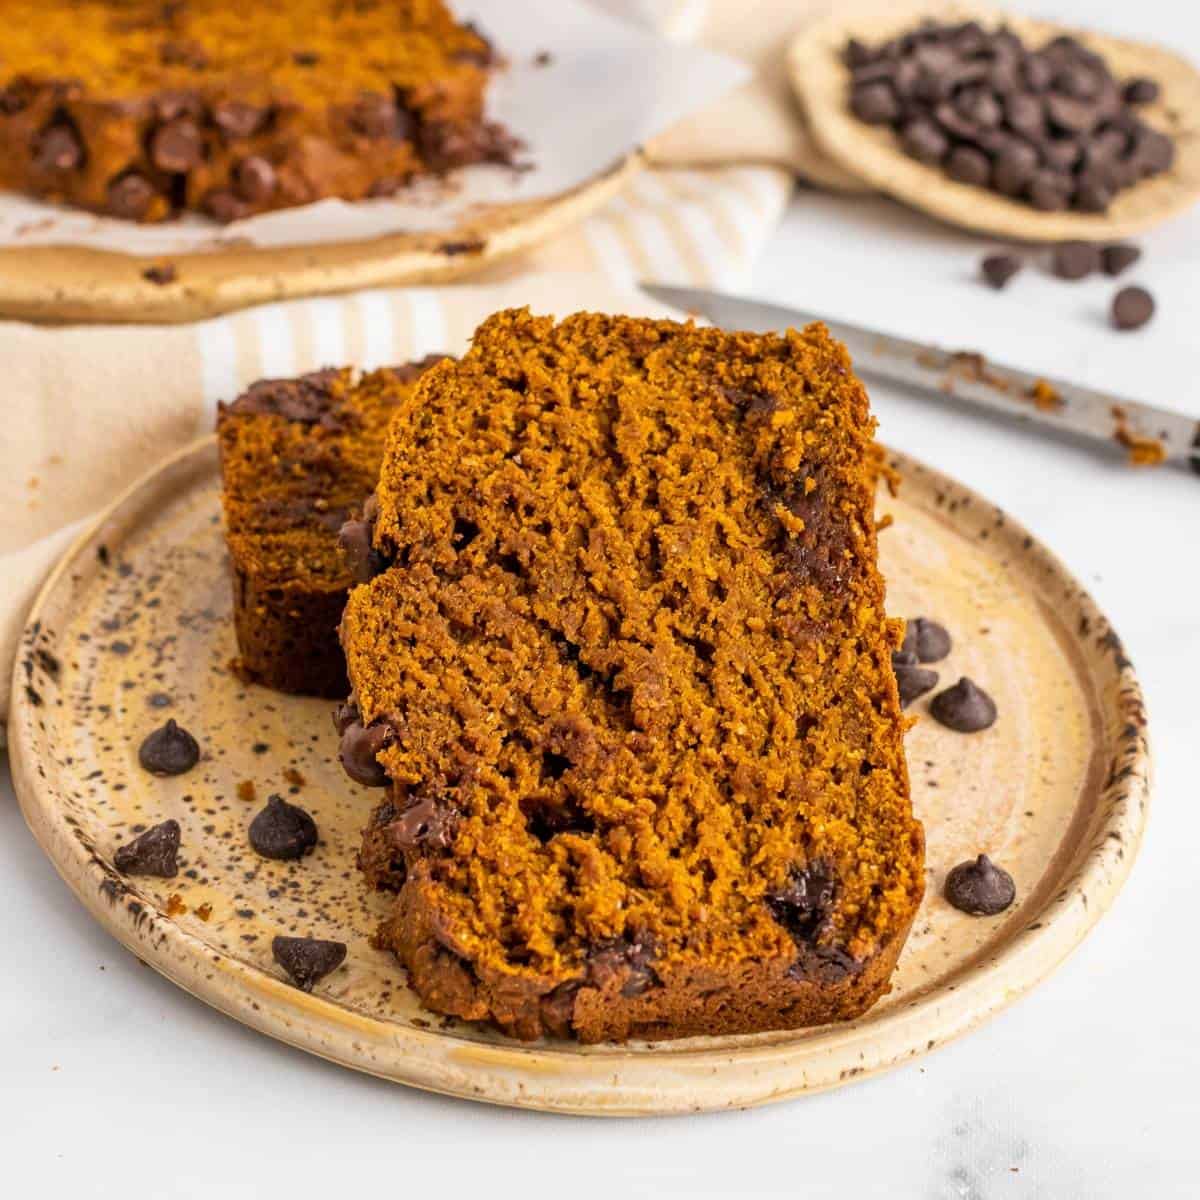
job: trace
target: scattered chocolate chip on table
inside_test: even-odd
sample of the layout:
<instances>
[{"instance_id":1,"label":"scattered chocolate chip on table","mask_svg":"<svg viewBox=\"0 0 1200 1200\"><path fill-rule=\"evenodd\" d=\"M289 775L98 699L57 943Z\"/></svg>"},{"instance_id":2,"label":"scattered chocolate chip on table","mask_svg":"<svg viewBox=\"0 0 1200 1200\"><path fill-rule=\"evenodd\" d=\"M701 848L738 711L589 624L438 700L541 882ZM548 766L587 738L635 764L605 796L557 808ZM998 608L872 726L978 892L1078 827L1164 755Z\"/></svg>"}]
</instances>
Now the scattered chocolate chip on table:
<instances>
[{"instance_id":1,"label":"scattered chocolate chip on table","mask_svg":"<svg viewBox=\"0 0 1200 1200\"><path fill-rule=\"evenodd\" d=\"M985 256L982 260L980 266L981 275L985 282L995 289L1000 290L1021 270L1022 262L1018 256L1007 253L996 253Z\"/></svg>"},{"instance_id":2,"label":"scattered chocolate chip on table","mask_svg":"<svg viewBox=\"0 0 1200 1200\"><path fill-rule=\"evenodd\" d=\"M1083 241L1068 241L1057 244L1052 250L1051 268L1054 275L1064 280L1080 280L1100 270L1101 264L1101 252L1099 246Z\"/></svg>"},{"instance_id":3,"label":"scattered chocolate chip on table","mask_svg":"<svg viewBox=\"0 0 1200 1200\"><path fill-rule=\"evenodd\" d=\"M1140 260L1142 253L1141 249L1135 245L1128 243L1116 243L1104 247L1101 252L1102 269L1108 276L1116 276Z\"/></svg>"},{"instance_id":4,"label":"scattered chocolate chip on table","mask_svg":"<svg viewBox=\"0 0 1200 1200\"><path fill-rule=\"evenodd\" d=\"M1148 323L1155 311L1155 303L1151 294L1143 288L1136 286L1131 286L1122 289L1116 293L1111 306L1111 323L1116 329L1124 331L1136 330Z\"/></svg>"}]
</instances>

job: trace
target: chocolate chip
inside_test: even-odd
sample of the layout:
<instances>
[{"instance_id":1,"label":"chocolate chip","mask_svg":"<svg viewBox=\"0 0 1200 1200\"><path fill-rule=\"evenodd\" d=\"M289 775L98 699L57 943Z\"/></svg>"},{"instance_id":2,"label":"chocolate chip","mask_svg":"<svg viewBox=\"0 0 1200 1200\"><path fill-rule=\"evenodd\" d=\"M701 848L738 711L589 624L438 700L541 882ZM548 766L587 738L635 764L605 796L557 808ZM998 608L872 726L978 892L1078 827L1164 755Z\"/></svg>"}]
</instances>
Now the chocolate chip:
<instances>
[{"instance_id":1,"label":"chocolate chip","mask_svg":"<svg viewBox=\"0 0 1200 1200\"><path fill-rule=\"evenodd\" d=\"M172 173L187 173L203 161L203 143L201 133L195 122L187 117L180 117L157 128L151 138L149 151L152 162L161 170Z\"/></svg>"},{"instance_id":2,"label":"chocolate chip","mask_svg":"<svg viewBox=\"0 0 1200 1200\"><path fill-rule=\"evenodd\" d=\"M993 165L991 182L994 189L1006 196L1017 197L1022 195L1032 180L1037 169L1038 156L1036 150L1028 143L1012 142L998 153Z\"/></svg>"},{"instance_id":3,"label":"chocolate chip","mask_svg":"<svg viewBox=\"0 0 1200 1200\"><path fill-rule=\"evenodd\" d=\"M1003 288L1015 274L1019 272L1022 265L1021 260L1015 255L1007 253L996 253L985 256L980 265L981 275L990 286L998 290Z\"/></svg>"},{"instance_id":4,"label":"chocolate chip","mask_svg":"<svg viewBox=\"0 0 1200 1200\"><path fill-rule=\"evenodd\" d=\"M48 171L66 171L78 168L84 162L84 149L82 141L76 130L68 123L62 122L47 127L40 136L35 154L36 164L40 169Z\"/></svg>"},{"instance_id":5,"label":"chocolate chip","mask_svg":"<svg viewBox=\"0 0 1200 1200\"><path fill-rule=\"evenodd\" d=\"M349 121L353 129L371 139L406 139L411 137L415 129L414 118L397 104L394 98L376 95L366 95L357 101L350 112Z\"/></svg>"},{"instance_id":6,"label":"chocolate chip","mask_svg":"<svg viewBox=\"0 0 1200 1200\"><path fill-rule=\"evenodd\" d=\"M131 171L120 176L111 183L108 189L108 210L112 215L129 220L139 220L147 216L157 195L155 189L142 175Z\"/></svg>"},{"instance_id":7,"label":"chocolate chip","mask_svg":"<svg viewBox=\"0 0 1200 1200\"><path fill-rule=\"evenodd\" d=\"M900 108L896 95L889 83L881 81L856 86L851 94L851 108L857 118L867 124L888 124L900 114Z\"/></svg>"},{"instance_id":8,"label":"chocolate chip","mask_svg":"<svg viewBox=\"0 0 1200 1200\"><path fill-rule=\"evenodd\" d=\"M1126 103L1133 105L1141 105L1154 103L1159 99L1161 91L1159 84L1155 80L1145 77L1138 77L1128 81L1123 89L1122 96Z\"/></svg>"},{"instance_id":9,"label":"chocolate chip","mask_svg":"<svg viewBox=\"0 0 1200 1200\"><path fill-rule=\"evenodd\" d=\"M952 641L949 633L944 626L928 618L918 617L908 621L905 636L901 649L916 655L918 662L927 663L939 661L947 657L952 648Z\"/></svg>"},{"instance_id":10,"label":"chocolate chip","mask_svg":"<svg viewBox=\"0 0 1200 1200\"><path fill-rule=\"evenodd\" d=\"M1036 172L1028 187L1027 194L1031 204L1040 211L1062 211L1069 207L1072 190L1071 178L1056 171L1042 170Z\"/></svg>"},{"instance_id":11,"label":"chocolate chip","mask_svg":"<svg viewBox=\"0 0 1200 1200\"><path fill-rule=\"evenodd\" d=\"M630 998L641 995L660 981L650 965L657 953L657 944L649 933L635 932L600 944L593 948L587 959L586 982L592 987L603 988L621 979L621 995Z\"/></svg>"},{"instance_id":12,"label":"chocolate chip","mask_svg":"<svg viewBox=\"0 0 1200 1200\"><path fill-rule=\"evenodd\" d=\"M273 195L276 188L277 180L275 169L267 159L258 154L242 159L236 166L233 173L235 192L244 200L251 203L263 203Z\"/></svg>"},{"instance_id":13,"label":"chocolate chip","mask_svg":"<svg viewBox=\"0 0 1200 1200\"><path fill-rule=\"evenodd\" d=\"M1136 165L1147 175L1159 174L1169 170L1173 164L1175 156L1175 146L1170 138L1156 130L1143 126L1135 135L1133 148L1131 156Z\"/></svg>"},{"instance_id":14,"label":"chocolate chip","mask_svg":"<svg viewBox=\"0 0 1200 1200\"><path fill-rule=\"evenodd\" d=\"M906 708L909 704L935 687L940 679L937 672L914 664L904 663L897 663L894 656L893 665L901 705Z\"/></svg>"},{"instance_id":15,"label":"chocolate chip","mask_svg":"<svg viewBox=\"0 0 1200 1200\"><path fill-rule=\"evenodd\" d=\"M949 138L935 123L927 119L922 118L907 122L901 131L901 142L906 152L915 159L929 165L940 163L948 151L950 145Z\"/></svg>"},{"instance_id":16,"label":"chocolate chip","mask_svg":"<svg viewBox=\"0 0 1200 1200\"><path fill-rule=\"evenodd\" d=\"M951 152L946 163L947 174L956 181L973 186L981 186L987 183L991 173L991 165L987 156L982 152L970 146L960 145Z\"/></svg>"},{"instance_id":17,"label":"chocolate chip","mask_svg":"<svg viewBox=\"0 0 1200 1200\"><path fill-rule=\"evenodd\" d=\"M1005 911L1015 900L1015 884L1010 874L993 863L986 854L981 854L975 859L960 863L948 873L944 887L944 896L949 903L961 911L976 916L993 916Z\"/></svg>"},{"instance_id":18,"label":"chocolate chip","mask_svg":"<svg viewBox=\"0 0 1200 1200\"><path fill-rule=\"evenodd\" d=\"M165 725L147 735L139 747L138 758L141 766L153 774L161 776L173 776L185 773L195 767L200 758L200 750L196 739L173 719L168 719Z\"/></svg>"},{"instance_id":19,"label":"chocolate chip","mask_svg":"<svg viewBox=\"0 0 1200 1200\"><path fill-rule=\"evenodd\" d=\"M304 67L311 67L317 65L320 61L320 55L316 52L309 50L297 50L292 52L292 60L296 65Z\"/></svg>"},{"instance_id":20,"label":"chocolate chip","mask_svg":"<svg viewBox=\"0 0 1200 1200\"><path fill-rule=\"evenodd\" d=\"M345 960L347 948L343 942L311 938L276 936L272 942L272 954L274 959L283 969L295 985L303 991L310 992L315 984L340 966Z\"/></svg>"},{"instance_id":21,"label":"chocolate chip","mask_svg":"<svg viewBox=\"0 0 1200 1200\"><path fill-rule=\"evenodd\" d=\"M145 831L130 843L118 848L114 856L114 864L119 871L133 875L147 875L169 878L176 876L178 872L177 856L181 840L181 828L179 822L173 819L169 819Z\"/></svg>"},{"instance_id":22,"label":"chocolate chip","mask_svg":"<svg viewBox=\"0 0 1200 1200\"><path fill-rule=\"evenodd\" d=\"M342 525L338 534L338 545L346 559L347 566L353 579L360 583L368 582L382 572L386 565L384 558L373 546L373 523L365 519L351 519Z\"/></svg>"},{"instance_id":23,"label":"chocolate chip","mask_svg":"<svg viewBox=\"0 0 1200 1200\"><path fill-rule=\"evenodd\" d=\"M819 933L826 922L833 907L836 891L836 878L832 870L826 863L817 861L803 868L793 868L784 887L766 894L765 901L772 915L797 942L811 942Z\"/></svg>"},{"instance_id":24,"label":"chocolate chip","mask_svg":"<svg viewBox=\"0 0 1200 1200\"><path fill-rule=\"evenodd\" d=\"M1068 241L1057 244L1052 251L1051 266L1053 274L1062 279L1077 280L1084 278L1100 269L1100 249L1094 244L1081 241Z\"/></svg>"},{"instance_id":25,"label":"chocolate chip","mask_svg":"<svg viewBox=\"0 0 1200 1200\"><path fill-rule=\"evenodd\" d=\"M997 708L991 697L965 676L954 685L935 696L929 707L931 715L942 725L958 732L969 733L983 730L991 726L997 718Z\"/></svg>"},{"instance_id":26,"label":"chocolate chip","mask_svg":"<svg viewBox=\"0 0 1200 1200\"><path fill-rule=\"evenodd\" d=\"M1080 179L1073 198L1074 207L1081 212L1096 213L1106 212L1114 197L1114 188L1106 182L1094 179Z\"/></svg>"},{"instance_id":27,"label":"chocolate chip","mask_svg":"<svg viewBox=\"0 0 1200 1200\"><path fill-rule=\"evenodd\" d=\"M339 747L338 757L347 775L356 782L366 787L380 787L389 785L389 778L385 769L377 760L377 754L394 741L394 732L388 724L374 723L365 727L356 719L344 729Z\"/></svg>"},{"instance_id":28,"label":"chocolate chip","mask_svg":"<svg viewBox=\"0 0 1200 1200\"><path fill-rule=\"evenodd\" d=\"M350 725L360 721L360 712L353 696L348 701L335 707L332 713L332 718L335 731L340 737Z\"/></svg>"},{"instance_id":29,"label":"chocolate chip","mask_svg":"<svg viewBox=\"0 0 1200 1200\"><path fill-rule=\"evenodd\" d=\"M1132 286L1119 290L1113 300L1111 310L1111 323L1117 330L1134 330L1142 327L1153 317L1155 305L1152 295L1142 287Z\"/></svg>"},{"instance_id":30,"label":"chocolate chip","mask_svg":"<svg viewBox=\"0 0 1200 1200\"><path fill-rule=\"evenodd\" d=\"M250 845L262 857L277 860L296 860L311 852L318 842L318 830L312 817L303 809L287 802L277 793L269 797L266 807L258 813L250 823L248 834Z\"/></svg>"},{"instance_id":31,"label":"chocolate chip","mask_svg":"<svg viewBox=\"0 0 1200 1200\"><path fill-rule=\"evenodd\" d=\"M172 264L166 263L164 264L156 264L143 270L142 275L146 280L160 286L165 286L175 281L177 277L177 268Z\"/></svg>"},{"instance_id":32,"label":"chocolate chip","mask_svg":"<svg viewBox=\"0 0 1200 1200\"><path fill-rule=\"evenodd\" d=\"M457 813L447 805L429 797L425 797L403 812L387 826L387 839L394 848L403 851L411 851L420 848L445 849L451 845L458 820Z\"/></svg>"},{"instance_id":33,"label":"chocolate chip","mask_svg":"<svg viewBox=\"0 0 1200 1200\"><path fill-rule=\"evenodd\" d=\"M224 224L240 219L248 215L251 210L250 206L231 191L224 189L216 189L206 194L202 203L204 210L215 219Z\"/></svg>"},{"instance_id":34,"label":"chocolate chip","mask_svg":"<svg viewBox=\"0 0 1200 1200\"><path fill-rule=\"evenodd\" d=\"M236 100L223 100L214 105L212 111L212 121L228 137L238 139L250 137L259 131L266 123L269 113L266 109Z\"/></svg>"},{"instance_id":35,"label":"chocolate chip","mask_svg":"<svg viewBox=\"0 0 1200 1200\"><path fill-rule=\"evenodd\" d=\"M1127 243L1116 243L1104 247L1101 252L1101 261L1104 272L1110 276L1115 276L1120 274L1130 266L1140 260L1142 252L1138 246Z\"/></svg>"}]
</instances>

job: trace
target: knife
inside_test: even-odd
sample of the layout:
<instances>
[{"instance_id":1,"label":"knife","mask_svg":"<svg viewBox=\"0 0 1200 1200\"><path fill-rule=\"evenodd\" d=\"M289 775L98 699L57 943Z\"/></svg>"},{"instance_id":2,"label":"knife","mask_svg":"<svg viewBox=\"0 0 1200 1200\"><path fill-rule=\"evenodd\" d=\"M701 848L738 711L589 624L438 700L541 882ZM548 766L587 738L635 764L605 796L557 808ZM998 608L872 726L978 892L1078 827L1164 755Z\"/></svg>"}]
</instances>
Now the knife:
<instances>
[{"instance_id":1,"label":"knife","mask_svg":"<svg viewBox=\"0 0 1200 1200\"><path fill-rule=\"evenodd\" d=\"M976 352L943 349L796 310L706 290L642 283L641 290L667 305L704 318L721 328L775 333L820 321L848 348L857 371L941 398L961 399L996 412L1086 438L1094 444L1125 451L1130 462L1139 465L1171 464L1186 467L1200 475L1200 423L1195 419L1054 378L1000 365Z\"/></svg>"}]
</instances>

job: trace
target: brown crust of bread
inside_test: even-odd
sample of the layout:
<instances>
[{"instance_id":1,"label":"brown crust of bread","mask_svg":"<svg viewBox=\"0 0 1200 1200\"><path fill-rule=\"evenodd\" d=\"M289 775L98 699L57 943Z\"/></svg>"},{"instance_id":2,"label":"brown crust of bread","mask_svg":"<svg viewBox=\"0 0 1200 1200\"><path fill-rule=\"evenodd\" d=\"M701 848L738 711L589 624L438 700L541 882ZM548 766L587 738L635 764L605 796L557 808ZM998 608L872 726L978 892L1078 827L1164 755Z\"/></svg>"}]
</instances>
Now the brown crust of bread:
<instances>
[{"instance_id":1,"label":"brown crust of bread","mask_svg":"<svg viewBox=\"0 0 1200 1200\"><path fill-rule=\"evenodd\" d=\"M655 984L634 995L627 995L636 970L628 965L611 971L600 981L581 980L577 986L493 973L481 973L454 952L418 875L406 880L377 936L378 946L394 951L407 970L410 984L429 1009L474 1021L490 1020L510 1035L526 1040L547 1036L572 1036L584 1043L659 1040L701 1035L714 1036L803 1027L857 1018L885 994L912 921L893 931L871 956L847 970L833 964L810 963L800 972L794 954L763 961L748 960L725 969L703 963L666 965L655 973Z\"/></svg>"}]
</instances>

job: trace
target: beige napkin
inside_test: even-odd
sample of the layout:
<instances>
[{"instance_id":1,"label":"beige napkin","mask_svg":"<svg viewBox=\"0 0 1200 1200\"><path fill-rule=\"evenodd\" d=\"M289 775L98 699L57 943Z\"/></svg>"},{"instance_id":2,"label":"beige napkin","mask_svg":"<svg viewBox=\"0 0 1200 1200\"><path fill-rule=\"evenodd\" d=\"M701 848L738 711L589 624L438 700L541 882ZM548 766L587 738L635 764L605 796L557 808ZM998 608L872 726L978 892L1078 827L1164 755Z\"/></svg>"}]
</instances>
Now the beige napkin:
<instances>
[{"instance_id":1,"label":"beige napkin","mask_svg":"<svg viewBox=\"0 0 1200 1200\"><path fill-rule=\"evenodd\" d=\"M371 366L442 350L462 351L475 324L496 308L521 304L558 315L583 308L652 313L657 310L634 288L638 280L653 280L740 290L787 203L795 171L834 187L844 182L814 154L792 107L782 69L782 50L792 29L824 6L807 0L592 0L614 12L751 60L759 70L753 83L672 132L654 148L655 169L643 173L604 209L514 264L502 264L468 286L382 290L257 308L189 326L46 329L0 322L0 351L10 403L0 431L0 671L7 680L26 613L49 569L102 508L172 451L212 429L217 400L231 399L252 380L348 362ZM0 684L0 720L7 715L7 687Z\"/></svg>"}]
</instances>

